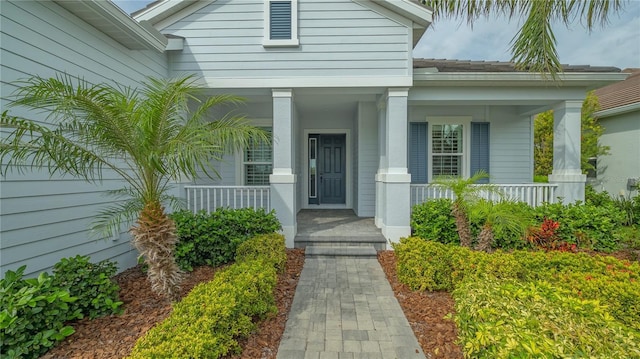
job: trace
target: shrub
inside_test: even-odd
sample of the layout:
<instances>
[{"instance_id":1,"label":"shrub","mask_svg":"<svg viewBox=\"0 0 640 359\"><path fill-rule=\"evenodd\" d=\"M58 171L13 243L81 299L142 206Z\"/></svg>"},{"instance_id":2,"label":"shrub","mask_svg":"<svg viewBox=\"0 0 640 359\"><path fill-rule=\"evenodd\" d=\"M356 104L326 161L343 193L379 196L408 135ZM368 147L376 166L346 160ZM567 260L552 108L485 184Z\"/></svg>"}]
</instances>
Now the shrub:
<instances>
[{"instance_id":1,"label":"shrub","mask_svg":"<svg viewBox=\"0 0 640 359\"><path fill-rule=\"evenodd\" d=\"M596 206L605 206L613 204L613 199L609 193L605 191L597 192L592 186L587 184L585 187L585 203L590 204Z\"/></svg>"},{"instance_id":2,"label":"shrub","mask_svg":"<svg viewBox=\"0 0 640 359\"><path fill-rule=\"evenodd\" d=\"M515 251L511 253L496 252L491 254L414 238L403 238L399 243L394 245L397 259L398 279L413 289L428 290L453 290L468 282L482 282L493 279L504 280L518 280L524 283L538 281L553 283L555 287L566 290L578 299L597 300L603 303L607 303L608 313L622 324L640 331L640 263L636 262L621 261L609 256L591 256L584 253Z\"/></svg>"},{"instance_id":3,"label":"shrub","mask_svg":"<svg viewBox=\"0 0 640 359\"><path fill-rule=\"evenodd\" d=\"M216 266L233 261L236 252L237 246L245 240L258 234L265 234L274 232L282 228L273 211L267 213L264 209L255 210L250 208L243 209L219 209L214 212L208 213L202 211L195 214L189 211L180 211L170 215L176 223L176 230L179 240L175 249L176 260L181 269L191 271L195 266L204 265Z\"/></svg>"},{"instance_id":4,"label":"shrub","mask_svg":"<svg viewBox=\"0 0 640 359\"><path fill-rule=\"evenodd\" d=\"M627 358L640 356L640 334L622 325L609 315L608 308L599 301L576 298L569 290L559 288L545 281L520 282L513 280L499 280L487 278L482 281L467 281L459 286L453 293L456 304L455 320L466 357L480 358L579 357Z\"/></svg>"},{"instance_id":5,"label":"shrub","mask_svg":"<svg viewBox=\"0 0 640 359\"><path fill-rule=\"evenodd\" d=\"M443 243L452 243L459 244L460 242L456 227L455 220L451 213L452 201L448 199L436 199L434 200L429 200L421 204L415 205L412 210L411 219L411 227L414 236Z\"/></svg>"},{"instance_id":6,"label":"shrub","mask_svg":"<svg viewBox=\"0 0 640 359\"><path fill-rule=\"evenodd\" d=\"M400 281L406 284L413 290L427 290L431 291L440 290L449 290L453 289L452 277L451 253L454 247L416 237L411 237L407 238L402 238L399 243L392 244L397 260L397 274ZM470 251L467 247L458 247L457 250L462 253Z\"/></svg>"},{"instance_id":7,"label":"shrub","mask_svg":"<svg viewBox=\"0 0 640 359\"><path fill-rule=\"evenodd\" d=\"M268 262L280 273L284 271L287 259L285 247L285 239L283 235L275 233L270 234L258 235L240 244L237 249L236 254L236 262L255 260L264 260Z\"/></svg>"},{"instance_id":8,"label":"shrub","mask_svg":"<svg viewBox=\"0 0 640 359\"><path fill-rule=\"evenodd\" d=\"M540 206L535 209L535 214L538 220L550 219L560 223L557 234L561 240L570 244L575 244L582 248L587 248L602 251L611 251L616 249L618 244L616 239L615 232L616 228L620 226L624 219L624 213L613 205L596 206L591 204L583 204L579 202L575 204L564 205L560 203L546 204Z\"/></svg>"},{"instance_id":9,"label":"shrub","mask_svg":"<svg viewBox=\"0 0 640 359\"><path fill-rule=\"evenodd\" d=\"M87 316L91 319L111 314L120 313L122 309L118 308L123 304L118 299L119 286L112 281L111 277L116 274L117 270L116 262L105 260L95 264L89 262L89 257L80 255L70 258L64 258L55 264L53 271L54 275L53 284L68 291L73 296L78 299L71 304L71 311L80 310L83 316Z\"/></svg>"},{"instance_id":10,"label":"shrub","mask_svg":"<svg viewBox=\"0 0 640 359\"><path fill-rule=\"evenodd\" d=\"M22 279L26 266L22 266L16 272L7 271L4 278L0 280L0 353L3 358L37 358L66 337L74 333L73 327L63 325L67 321L81 317L80 309L70 311L70 304L76 300L67 290L56 287L53 282L53 278L46 273L42 273L38 278Z\"/></svg>"},{"instance_id":11,"label":"shrub","mask_svg":"<svg viewBox=\"0 0 640 359\"><path fill-rule=\"evenodd\" d=\"M277 278L275 268L265 260L250 260L241 262L237 262L222 272L218 273L212 281L198 285L180 302L176 304L172 313L165 321L153 328L138 340L129 358L133 359L144 358L218 358L239 351L238 339L249 335L255 326L252 321L253 317L260 318L276 310L273 291Z\"/></svg>"}]
</instances>

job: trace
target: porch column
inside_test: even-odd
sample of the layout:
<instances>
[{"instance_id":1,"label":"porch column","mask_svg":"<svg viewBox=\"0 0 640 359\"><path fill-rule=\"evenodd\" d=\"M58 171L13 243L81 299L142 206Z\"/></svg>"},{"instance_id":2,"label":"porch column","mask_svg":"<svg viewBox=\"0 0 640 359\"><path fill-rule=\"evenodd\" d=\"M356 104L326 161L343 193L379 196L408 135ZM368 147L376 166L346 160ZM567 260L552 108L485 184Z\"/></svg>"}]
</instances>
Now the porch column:
<instances>
[{"instance_id":1,"label":"porch column","mask_svg":"<svg viewBox=\"0 0 640 359\"><path fill-rule=\"evenodd\" d=\"M293 108L293 98L292 89L273 89L272 93L273 99L273 171L270 177L270 187L271 205L282 225L287 248L294 248L294 238L297 232L296 213L296 177L293 170L294 143Z\"/></svg>"},{"instance_id":2,"label":"porch column","mask_svg":"<svg viewBox=\"0 0 640 359\"><path fill-rule=\"evenodd\" d=\"M564 204L572 203L578 200L584 201L585 191L586 175L583 175L581 169L581 113L582 101L565 101L554 107L554 137L553 170L551 175L549 175L549 182L554 183L558 185L556 196L561 197Z\"/></svg>"},{"instance_id":3,"label":"porch column","mask_svg":"<svg viewBox=\"0 0 640 359\"><path fill-rule=\"evenodd\" d=\"M382 233L391 242L396 242L402 237L410 236L410 186L411 178L407 166L407 141L408 119L408 88L394 88L387 91L386 101L385 142L387 168L385 173L381 173L384 207Z\"/></svg>"},{"instance_id":4,"label":"porch column","mask_svg":"<svg viewBox=\"0 0 640 359\"><path fill-rule=\"evenodd\" d=\"M377 228L383 228L384 221L383 217L385 209L384 192L384 187L382 184L383 175L386 173L388 165L386 155L387 151L386 146L386 96L380 96L377 102L378 126L378 153L379 163L377 172L375 176L375 211L374 222Z\"/></svg>"}]
</instances>

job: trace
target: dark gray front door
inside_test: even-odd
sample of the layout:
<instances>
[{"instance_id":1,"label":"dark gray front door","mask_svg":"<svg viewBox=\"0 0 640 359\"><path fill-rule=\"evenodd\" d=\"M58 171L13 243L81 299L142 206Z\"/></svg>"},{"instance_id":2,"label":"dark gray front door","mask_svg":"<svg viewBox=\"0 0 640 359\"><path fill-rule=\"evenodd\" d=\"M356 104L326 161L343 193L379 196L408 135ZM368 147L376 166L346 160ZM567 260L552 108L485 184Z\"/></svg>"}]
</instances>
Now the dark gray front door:
<instances>
[{"instance_id":1,"label":"dark gray front door","mask_svg":"<svg viewBox=\"0 0 640 359\"><path fill-rule=\"evenodd\" d=\"M321 204L344 204L346 199L346 173L346 158L345 151L346 135L342 134L319 134L318 166L319 184L319 200Z\"/></svg>"}]
</instances>

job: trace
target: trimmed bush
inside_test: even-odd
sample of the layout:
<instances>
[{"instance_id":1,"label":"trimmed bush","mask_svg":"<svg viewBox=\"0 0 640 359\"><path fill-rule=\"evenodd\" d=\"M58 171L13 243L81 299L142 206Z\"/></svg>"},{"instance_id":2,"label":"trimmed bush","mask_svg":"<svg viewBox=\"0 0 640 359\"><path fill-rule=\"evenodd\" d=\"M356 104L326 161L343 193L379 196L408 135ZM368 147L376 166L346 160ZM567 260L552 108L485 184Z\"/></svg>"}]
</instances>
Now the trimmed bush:
<instances>
[{"instance_id":1,"label":"trimmed bush","mask_svg":"<svg viewBox=\"0 0 640 359\"><path fill-rule=\"evenodd\" d=\"M576 244L581 248L585 248L608 252L616 249L618 245L615 234L615 230L622 225L626 215L618 208L612 204L598 206L587 203L585 204L580 203L565 205L558 203L553 204L545 204L536 208L535 213L537 219L540 223L546 218L551 219L560 223L557 233L561 240L567 243Z\"/></svg>"},{"instance_id":2,"label":"trimmed bush","mask_svg":"<svg viewBox=\"0 0 640 359\"><path fill-rule=\"evenodd\" d=\"M434 199L414 206L412 210L411 219L411 224L412 232L414 236L443 243L459 244L460 242L457 231L454 217L451 212L452 205L452 201L448 199Z\"/></svg>"},{"instance_id":3,"label":"trimmed bush","mask_svg":"<svg viewBox=\"0 0 640 359\"><path fill-rule=\"evenodd\" d=\"M455 321L457 325L460 339L466 357L481 358L548 358L575 357L608 358L625 358L640 357L640 334L616 321L609 313L607 305L600 301L576 298L569 290L560 288L546 281L521 282L513 280L500 280L488 278L481 281L465 281L452 293L456 303Z\"/></svg>"},{"instance_id":4,"label":"trimmed bush","mask_svg":"<svg viewBox=\"0 0 640 359\"><path fill-rule=\"evenodd\" d=\"M272 234L259 236L248 240L239 246L236 262L225 270L218 273L212 281L198 285L180 302L176 304L170 316L138 340L129 358L133 359L160 358L220 358L240 351L238 340L248 336L255 327L254 319L261 319L277 310L273 293L277 280L276 266L283 267L282 257L286 259L284 239L281 235Z\"/></svg>"},{"instance_id":5,"label":"trimmed bush","mask_svg":"<svg viewBox=\"0 0 640 359\"><path fill-rule=\"evenodd\" d=\"M252 260L264 260L270 263L279 273L284 272L287 259L285 247L285 238L282 234L273 233L271 234L258 235L240 244L237 249L236 254L236 261L240 262Z\"/></svg>"},{"instance_id":6,"label":"trimmed bush","mask_svg":"<svg viewBox=\"0 0 640 359\"><path fill-rule=\"evenodd\" d=\"M266 234L275 232L281 229L281 225L277 219L274 211L267 212L263 209L255 210L251 208L243 209L219 209L214 212L209 213L202 211L195 214L189 211L181 211L170 214L176 224L176 230L179 240L175 249L176 261L182 270L192 271L195 266L203 265L216 266L231 262L234 258L238 244L258 234Z\"/></svg>"},{"instance_id":7,"label":"trimmed bush","mask_svg":"<svg viewBox=\"0 0 640 359\"><path fill-rule=\"evenodd\" d=\"M428 290L453 290L468 282L482 282L493 279L502 280L518 280L524 282L545 281L569 292L578 299L597 300L607 304L608 313L621 323L640 332L640 263L636 262L621 261L609 256L593 256L583 253L515 251L511 253L496 252L491 254L468 250L470 249L428 241L417 238L403 238L394 248L398 262L397 266L398 278L413 289Z\"/></svg>"},{"instance_id":8,"label":"trimmed bush","mask_svg":"<svg viewBox=\"0 0 640 359\"><path fill-rule=\"evenodd\" d=\"M92 319L106 315L122 313L120 307L122 304L118 298L119 286L110 278L117 273L117 266L115 262L106 260L96 263L90 263L88 256L79 256L68 258L64 258L55 264L53 271L54 275L53 284L68 291L70 295L78 299L71 304L71 311L80 310L83 316L86 316Z\"/></svg>"},{"instance_id":9,"label":"trimmed bush","mask_svg":"<svg viewBox=\"0 0 640 359\"><path fill-rule=\"evenodd\" d=\"M66 337L74 333L74 329L70 326L65 326L65 322L82 317L79 309L71 311L69 306L77 299L69 295L67 290L56 287L53 282L53 278L46 273L41 273L38 278L22 279L26 266L22 266L16 272L7 271L4 278L0 280L0 353L2 358L37 358Z\"/></svg>"}]
</instances>

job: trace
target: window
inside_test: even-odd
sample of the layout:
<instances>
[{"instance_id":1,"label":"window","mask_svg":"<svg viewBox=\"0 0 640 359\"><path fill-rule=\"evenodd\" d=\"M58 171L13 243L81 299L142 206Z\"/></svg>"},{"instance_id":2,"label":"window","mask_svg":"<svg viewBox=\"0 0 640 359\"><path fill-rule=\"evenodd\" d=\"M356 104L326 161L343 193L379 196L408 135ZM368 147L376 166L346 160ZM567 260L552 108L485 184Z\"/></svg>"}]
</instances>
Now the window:
<instances>
[{"instance_id":1,"label":"window","mask_svg":"<svg viewBox=\"0 0 640 359\"><path fill-rule=\"evenodd\" d=\"M464 124L433 124L431 131L431 138L432 148L431 153L432 163L431 168L433 177L442 176L463 176L463 159L464 153L463 149L466 144L463 137Z\"/></svg>"},{"instance_id":2,"label":"window","mask_svg":"<svg viewBox=\"0 0 640 359\"><path fill-rule=\"evenodd\" d=\"M265 34L263 44L266 47L299 46L298 38L297 17L297 0L265 0Z\"/></svg>"},{"instance_id":3,"label":"window","mask_svg":"<svg viewBox=\"0 0 640 359\"><path fill-rule=\"evenodd\" d=\"M272 145L263 141L253 140L245 150L243 156L242 166L244 185L251 186L269 185L269 177L272 173ZM261 127L265 130L271 133L271 128L265 127Z\"/></svg>"},{"instance_id":4,"label":"window","mask_svg":"<svg viewBox=\"0 0 640 359\"><path fill-rule=\"evenodd\" d=\"M469 177L480 169L489 173L490 156L489 149L489 122L471 122L471 117L429 117L427 122L411 122L409 128L408 155L409 172L411 173L412 182L417 184L430 182L434 178L440 176L450 176Z\"/></svg>"}]
</instances>

